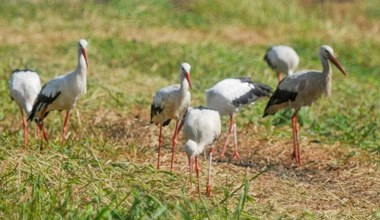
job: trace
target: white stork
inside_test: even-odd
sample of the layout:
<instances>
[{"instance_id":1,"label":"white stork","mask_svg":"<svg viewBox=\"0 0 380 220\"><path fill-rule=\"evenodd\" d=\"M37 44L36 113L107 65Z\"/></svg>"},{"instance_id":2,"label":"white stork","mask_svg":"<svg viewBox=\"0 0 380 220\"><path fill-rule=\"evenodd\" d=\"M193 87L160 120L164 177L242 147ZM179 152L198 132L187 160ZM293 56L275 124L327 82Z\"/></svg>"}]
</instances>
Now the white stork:
<instances>
[{"instance_id":1,"label":"white stork","mask_svg":"<svg viewBox=\"0 0 380 220\"><path fill-rule=\"evenodd\" d=\"M221 131L221 126L220 115L218 111L203 107L199 107L195 108L189 108L185 118L184 131L186 139L185 147L184 148L189 160L190 184L190 188L192 181L192 172L193 162L195 159L196 173L198 181L198 194L200 194L200 190L199 173L200 169L199 164L198 157L207 147L209 152L209 161L208 178L206 190L207 195L211 197L211 165L213 149L213 143L219 138Z\"/></svg>"},{"instance_id":2,"label":"white stork","mask_svg":"<svg viewBox=\"0 0 380 220\"><path fill-rule=\"evenodd\" d=\"M207 107L219 111L221 116L226 115L230 115L230 124L226 141L221 154L223 158L232 130L234 133L234 144L235 148L234 157L240 158L237 148L236 125L234 122L234 114L240 110L244 106L253 103L259 99L266 96L269 97L272 90L269 86L261 83L252 82L252 79L249 77L243 77L239 78L231 78L225 79L219 82L215 85L206 91L206 99Z\"/></svg>"},{"instance_id":3,"label":"white stork","mask_svg":"<svg viewBox=\"0 0 380 220\"><path fill-rule=\"evenodd\" d=\"M288 75L293 75L295 71L299 64L300 59L298 55L294 49L288 46L282 45L279 45L275 46L269 47L264 57L264 59L267 63L277 74L278 82L280 82L282 78L282 73Z\"/></svg>"},{"instance_id":4,"label":"white stork","mask_svg":"<svg viewBox=\"0 0 380 220\"><path fill-rule=\"evenodd\" d=\"M305 106L309 106L315 101L322 96L323 92L328 96L331 96L332 77L332 71L328 59L346 76L346 72L334 55L333 50L330 46L324 45L319 48L319 54L323 69L322 72L315 70L310 70L302 71L290 76L288 76L279 83L276 90L270 99L265 109L264 117L267 115L272 115L282 109L288 109L293 108L294 112L292 119L293 134L294 150L293 155L297 164L301 166L298 137L298 131L299 133L297 114L301 107Z\"/></svg>"},{"instance_id":5,"label":"white stork","mask_svg":"<svg viewBox=\"0 0 380 220\"><path fill-rule=\"evenodd\" d=\"M39 76L36 72L28 69L23 70L15 69L12 73L11 78L9 82L10 90L10 96L16 103L19 107L22 116L22 120L24 135L24 146L28 145L27 144L27 137L28 133L27 126L27 122L24 111L28 118L32 110L33 105L37 97L37 96L41 89L41 84Z\"/></svg>"},{"instance_id":6,"label":"white stork","mask_svg":"<svg viewBox=\"0 0 380 220\"><path fill-rule=\"evenodd\" d=\"M161 168L160 167L160 161L161 147L163 142L162 131L162 127L168 125L172 119L176 119L175 131L172 140L172 147L171 168L172 171L175 149L176 147L178 134L183 124L182 120L187 110L190 105L191 95L188 90L193 86L191 85L190 72L191 66L187 63L181 63L179 71L179 76L180 84L173 85L162 88L156 92L155 96L151 105L151 117L150 122L160 126L159 137L158 155L157 164L157 169Z\"/></svg>"},{"instance_id":7,"label":"white stork","mask_svg":"<svg viewBox=\"0 0 380 220\"><path fill-rule=\"evenodd\" d=\"M66 115L62 131L62 144L64 143L71 109L74 108L80 96L86 94L86 83L88 64L87 52L86 49L88 44L86 40L80 39L77 46L78 50L78 63L76 68L74 71L62 76L60 76L51 80L44 85L36 100L28 120L36 119L38 121L38 125L42 130L44 127L44 120L50 111L57 110L66 110ZM44 138L47 142L47 136L43 129Z\"/></svg>"}]
</instances>

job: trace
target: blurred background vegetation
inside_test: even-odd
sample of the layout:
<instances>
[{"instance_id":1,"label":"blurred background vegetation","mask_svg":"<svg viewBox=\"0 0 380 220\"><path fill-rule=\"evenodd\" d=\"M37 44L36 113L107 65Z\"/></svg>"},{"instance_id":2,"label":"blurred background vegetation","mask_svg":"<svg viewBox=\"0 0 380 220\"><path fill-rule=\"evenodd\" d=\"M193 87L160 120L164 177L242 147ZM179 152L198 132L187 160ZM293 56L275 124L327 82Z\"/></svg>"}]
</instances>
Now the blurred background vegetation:
<instances>
[{"instance_id":1,"label":"blurred background vegetation","mask_svg":"<svg viewBox=\"0 0 380 220\"><path fill-rule=\"evenodd\" d=\"M102 212L93 207L105 207L105 202L95 196L87 203L69 187L63 187L58 197L52 190L49 199L40 196L47 193L39 184L45 184L48 178L41 169L34 168L32 160L41 166L46 159L46 168L56 165L62 169L63 180L67 174L65 168L47 155L24 155L20 149L22 138L18 109L9 99L8 82L12 68L29 68L37 70L43 82L74 69L76 64L75 44L82 37L89 41L88 93L78 102L78 120L71 125L77 136L73 135L74 139L80 137L80 145L100 151L107 149L111 151L121 144L105 135L112 126L108 124L106 115L121 120L139 118L148 124L150 102L157 88L178 82L178 64L185 61L192 65L193 105L204 105L204 90L225 77L252 76L254 80L276 87L276 77L263 61L264 54L269 45L286 44L295 48L301 57L300 69L321 69L317 51L322 44L331 45L348 73L348 77L343 77L334 67L333 86L333 95L331 99L323 98L301 113L304 123L300 134L303 139L354 149L363 149L378 156L379 152L380 74L379 70L380 50L380 0L242 0L238 1L210 0L101 0L85 1L69 0L65 1L43 0L0 0L0 110L1 160L8 161L9 166L3 165L2 178L12 184L17 178L17 156L30 158L24 175L27 181L16 189L7 185L11 191L3 191L0 209L4 216L16 213L18 217L33 216L30 211L38 204L41 216L52 217L49 213L59 212L58 218L66 218L70 216L94 217L109 213L116 216L124 202L129 201L131 218L155 218L163 215L167 218L180 215L184 218L203 218L209 215L226 218L238 217L244 203L240 200L233 207L220 205L212 211L208 203L194 203L187 209L182 208L188 205L186 195L172 203L163 202L166 197L157 192L142 195L132 190L120 195L112 190L104 197L120 199L119 203L112 203ZM238 117L239 127L257 126L260 132L254 134L258 139L291 140L290 121L285 120L275 127L272 123L281 116L261 118L266 102L261 100L254 107L243 110ZM53 141L54 156L67 157L67 166L82 170L89 152L74 146L69 152L62 151ZM56 112L47 118L49 132L54 138L59 132L62 121ZM187 179L165 173L156 173L148 165L128 170L134 175L140 171L147 175L161 175L162 178ZM101 159L89 159L100 169L107 164L107 159L120 157L117 150ZM30 193L32 199L18 208L20 196L29 189L36 194ZM129 150L149 145L141 139L128 142ZM99 123L99 116L103 121L104 127L92 127L91 123ZM116 165L104 173L122 172ZM77 162L70 159L74 154L83 159ZM50 202L48 212L43 206ZM34 177L30 172L42 172ZM246 216L261 216L247 212ZM38 149L37 142L30 149ZM70 180L80 182L79 178ZM83 208L84 213L76 208Z\"/></svg>"}]
</instances>

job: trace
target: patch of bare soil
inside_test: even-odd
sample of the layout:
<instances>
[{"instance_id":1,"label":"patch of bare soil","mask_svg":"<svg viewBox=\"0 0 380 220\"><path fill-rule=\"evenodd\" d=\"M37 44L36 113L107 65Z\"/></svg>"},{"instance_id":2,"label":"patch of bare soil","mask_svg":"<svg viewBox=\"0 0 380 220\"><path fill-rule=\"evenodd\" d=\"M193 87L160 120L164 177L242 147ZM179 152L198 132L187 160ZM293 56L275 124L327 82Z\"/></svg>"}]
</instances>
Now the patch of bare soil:
<instances>
[{"instance_id":1,"label":"patch of bare soil","mask_svg":"<svg viewBox=\"0 0 380 220\"><path fill-rule=\"evenodd\" d=\"M220 158L220 152L227 134L223 133L217 144L218 148L213 161L213 179L214 195L221 197L223 193L223 187L230 187L233 191L246 177L255 175L266 166L270 167L269 171L250 183L250 196L255 199L253 207L247 207L248 211L255 215L274 216L285 213L290 216L301 216L306 212L316 213L320 217L364 218L373 217L380 205L380 192L379 155L353 147L342 146L338 143L333 145L319 144L311 142L305 137L301 137L300 145L302 166L297 167L291 157L293 146L292 140L257 139L255 134L258 128L249 125L244 128L240 128L238 133L239 151L241 159L232 159L233 147L233 142L228 145L226 158ZM107 114L109 118L102 119L108 122L94 125L105 127L105 137L118 143L128 148L131 144L139 146L137 152L132 154L126 149L126 157L136 163L148 163L155 167L157 154L157 142L158 126L150 125L148 115L145 110L135 110L132 114L133 118L114 116ZM163 170L169 170L171 151L171 141L173 125L164 128L164 148L161 161ZM187 174L187 158L182 150L183 138L182 136L177 147L176 160L174 171ZM202 181L205 181L207 173L207 160L202 160Z\"/></svg>"}]
</instances>

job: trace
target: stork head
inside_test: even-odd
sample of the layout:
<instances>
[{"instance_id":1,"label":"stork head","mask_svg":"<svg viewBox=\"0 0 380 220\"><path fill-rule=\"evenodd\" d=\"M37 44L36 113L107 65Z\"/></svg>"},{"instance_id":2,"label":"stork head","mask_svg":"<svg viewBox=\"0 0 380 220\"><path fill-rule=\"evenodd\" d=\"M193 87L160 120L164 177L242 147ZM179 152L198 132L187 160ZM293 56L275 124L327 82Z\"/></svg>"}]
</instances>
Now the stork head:
<instances>
[{"instance_id":1,"label":"stork head","mask_svg":"<svg viewBox=\"0 0 380 220\"><path fill-rule=\"evenodd\" d=\"M185 78L188 82L190 87L191 89L192 87L192 85L190 77L190 71L191 67L190 64L186 63L182 63L180 66L180 71L181 73Z\"/></svg>"},{"instance_id":2,"label":"stork head","mask_svg":"<svg viewBox=\"0 0 380 220\"><path fill-rule=\"evenodd\" d=\"M187 140L187 143L186 141L184 149L189 159L192 159L199 154L198 151L198 145L195 141L191 140Z\"/></svg>"},{"instance_id":3,"label":"stork head","mask_svg":"<svg viewBox=\"0 0 380 220\"><path fill-rule=\"evenodd\" d=\"M325 60L330 60L343 74L343 75L347 76L347 74L343 67L334 55L334 51L333 50L330 46L326 45L324 45L320 47L319 52L321 58Z\"/></svg>"},{"instance_id":4,"label":"stork head","mask_svg":"<svg viewBox=\"0 0 380 220\"><path fill-rule=\"evenodd\" d=\"M189 165L190 183L191 185L192 179L191 181L192 177L193 163L194 159L198 154L199 156L198 149L198 145L195 141L191 140L187 140L187 143L186 141L184 149L188 157Z\"/></svg>"},{"instance_id":5,"label":"stork head","mask_svg":"<svg viewBox=\"0 0 380 220\"><path fill-rule=\"evenodd\" d=\"M80 39L78 43L78 49L80 53L81 54L82 54L85 60L86 64L87 68L88 66L88 61L86 48L88 44L88 42L86 40L82 39Z\"/></svg>"}]
</instances>

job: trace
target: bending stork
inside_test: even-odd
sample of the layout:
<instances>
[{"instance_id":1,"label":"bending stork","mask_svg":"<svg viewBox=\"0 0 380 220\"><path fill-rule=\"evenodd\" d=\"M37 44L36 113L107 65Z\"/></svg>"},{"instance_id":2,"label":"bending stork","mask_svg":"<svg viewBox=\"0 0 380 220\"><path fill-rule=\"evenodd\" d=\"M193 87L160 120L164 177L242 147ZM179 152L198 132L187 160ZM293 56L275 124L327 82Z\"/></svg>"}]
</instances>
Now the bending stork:
<instances>
[{"instance_id":1,"label":"bending stork","mask_svg":"<svg viewBox=\"0 0 380 220\"><path fill-rule=\"evenodd\" d=\"M295 71L299 64L299 57L294 49L288 46L283 45L279 45L277 46L273 46L269 48L268 49L264 57L264 59L267 63L277 74L278 81L279 83L282 79L282 73L288 75L293 75Z\"/></svg>"},{"instance_id":2,"label":"bending stork","mask_svg":"<svg viewBox=\"0 0 380 220\"><path fill-rule=\"evenodd\" d=\"M309 70L299 72L293 75L288 76L279 83L276 90L270 99L265 109L264 117L268 115L273 115L280 110L293 108L294 112L292 119L293 134L294 150L293 155L297 164L301 165L298 136L299 129L298 124L297 114L301 107L305 106L309 106L325 93L327 96L331 96L332 76L332 71L328 59L346 76L346 72L337 59L334 57L333 50L330 46L324 45L319 48L319 54L323 69L323 71Z\"/></svg>"},{"instance_id":3,"label":"bending stork","mask_svg":"<svg viewBox=\"0 0 380 220\"><path fill-rule=\"evenodd\" d=\"M86 83L88 64L87 52L86 49L88 44L86 40L80 39L77 46L78 50L78 61L77 68L72 72L49 81L43 87L36 100L28 120L37 119L40 130L44 128L44 120L50 111L57 110L66 110L66 115L62 131L62 144L64 143L71 109L74 108L80 96L86 94ZM47 142L47 137L46 132L43 132L43 137Z\"/></svg>"},{"instance_id":4,"label":"bending stork","mask_svg":"<svg viewBox=\"0 0 380 220\"><path fill-rule=\"evenodd\" d=\"M206 190L207 196L211 197L211 167L213 148L213 143L219 138L221 131L221 125L220 116L218 111L206 108L200 106L196 108L190 108L187 113L185 120L184 129L186 140L185 147L185 151L188 157L189 162L190 182L190 189L192 182L192 174L193 162L195 159L196 172L198 183L198 193L200 196L200 186L199 173L200 169L199 164L198 157L208 146L209 156L209 163L208 178Z\"/></svg>"},{"instance_id":5,"label":"bending stork","mask_svg":"<svg viewBox=\"0 0 380 220\"><path fill-rule=\"evenodd\" d=\"M232 131L234 131L234 144L235 148L234 157L240 158L237 148L236 125L234 122L234 114L240 110L244 106L253 103L259 99L266 96L269 97L272 90L269 86L261 83L252 82L252 79L249 77L242 77L240 78L231 78L225 79L219 82L215 85L206 91L206 99L207 107L219 111L221 116L226 115L230 115L230 124L226 141L223 148L221 156L223 157Z\"/></svg>"},{"instance_id":6,"label":"bending stork","mask_svg":"<svg viewBox=\"0 0 380 220\"><path fill-rule=\"evenodd\" d=\"M27 122L23 112L25 112L28 118L32 110L33 105L37 97L37 96L41 89L41 85L39 76L36 72L27 69L23 70L15 69L12 73L11 78L9 82L10 90L10 96L16 103L19 107L22 116L22 120L24 135L24 145L26 148L27 142L27 137L28 133L27 126Z\"/></svg>"},{"instance_id":7,"label":"bending stork","mask_svg":"<svg viewBox=\"0 0 380 220\"><path fill-rule=\"evenodd\" d=\"M162 127L168 125L172 119L176 119L175 131L172 140L172 145L171 170L172 170L174 158L175 149L176 147L178 134L183 124L182 120L187 110L190 105L191 95L188 89L192 87L191 85L190 72L191 66L187 63L183 63L180 65L179 76L180 84L172 85L161 89L156 92L155 96L151 105L151 117L150 122L152 123L159 124L160 128L159 133L159 143L158 150L157 169L161 168L160 167L160 161L161 147L163 142L162 131Z\"/></svg>"}]
</instances>

